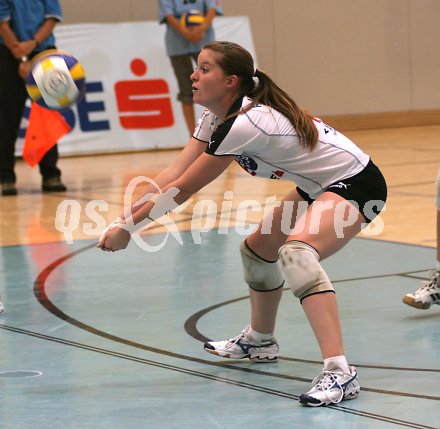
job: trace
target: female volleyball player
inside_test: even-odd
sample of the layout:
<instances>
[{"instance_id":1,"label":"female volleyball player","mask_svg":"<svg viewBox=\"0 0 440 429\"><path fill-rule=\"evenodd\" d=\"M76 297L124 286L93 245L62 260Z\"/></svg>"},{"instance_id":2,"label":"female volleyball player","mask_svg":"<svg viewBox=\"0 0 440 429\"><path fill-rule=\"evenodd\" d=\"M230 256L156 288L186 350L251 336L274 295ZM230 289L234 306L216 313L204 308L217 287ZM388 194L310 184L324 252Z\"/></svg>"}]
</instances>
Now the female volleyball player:
<instances>
[{"instance_id":1,"label":"female volleyball player","mask_svg":"<svg viewBox=\"0 0 440 429\"><path fill-rule=\"evenodd\" d=\"M281 205L273 210L269 231L264 218L256 231L241 244L240 249L246 281L249 286L251 309L251 323L241 334L229 340L205 343L204 349L210 353L229 358L247 358L262 362L271 362L277 359L280 350L274 334L276 316L285 281L302 305L319 344L324 361L323 371L314 381L311 389L300 396L300 403L311 406L327 405L356 397L360 390L356 369L348 364L344 352L336 298L333 287L320 262L340 249L379 213L386 199L386 183L381 173L366 154L346 137L304 111L262 71L255 70L251 54L236 43L213 42L204 46L198 58L198 69L191 75L194 101L207 109L200 118L193 137L174 162L154 179L163 192L134 208L130 215L120 218L106 229L99 240L98 247L108 252L126 248L130 239L130 233L138 227L154 220L184 202L193 194L215 179L235 160L252 175L268 178L289 179L297 184L284 198ZM291 224L285 229L282 221L284 212L290 213Z\"/></svg>"}]
</instances>

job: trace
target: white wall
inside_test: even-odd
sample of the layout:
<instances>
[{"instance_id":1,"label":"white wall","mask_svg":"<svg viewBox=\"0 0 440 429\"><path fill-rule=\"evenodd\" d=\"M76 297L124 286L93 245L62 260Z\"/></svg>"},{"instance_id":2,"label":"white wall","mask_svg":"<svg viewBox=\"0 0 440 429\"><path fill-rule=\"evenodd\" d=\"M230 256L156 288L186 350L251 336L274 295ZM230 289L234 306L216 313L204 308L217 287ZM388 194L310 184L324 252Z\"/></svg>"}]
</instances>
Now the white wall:
<instances>
[{"instance_id":1,"label":"white wall","mask_svg":"<svg viewBox=\"0 0 440 429\"><path fill-rule=\"evenodd\" d=\"M440 1L435 0L221 0L226 15L249 15L260 68L271 74L276 81L295 98L297 102L318 115L331 115L440 109L439 70L438 40L440 40ZM157 19L157 5L155 0L61 0L65 15L65 23L90 22L116 22ZM145 40L137 43L149 43Z\"/></svg>"}]
</instances>

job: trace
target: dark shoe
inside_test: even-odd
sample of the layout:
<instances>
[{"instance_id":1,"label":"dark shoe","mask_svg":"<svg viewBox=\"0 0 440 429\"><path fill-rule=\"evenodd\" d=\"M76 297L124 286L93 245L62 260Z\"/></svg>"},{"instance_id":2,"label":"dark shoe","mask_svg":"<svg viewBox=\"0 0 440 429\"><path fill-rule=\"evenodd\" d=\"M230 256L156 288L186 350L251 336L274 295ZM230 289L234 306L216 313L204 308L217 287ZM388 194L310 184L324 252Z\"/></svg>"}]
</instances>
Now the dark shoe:
<instances>
[{"instance_id":1,"label":"dark shoe","mask_svg":"<svg viewBox=\"0 0 440 429\"><path fill-rule=\"evenodd\" d=\"M17 190L14 182L5 182L1 184L1 192L2 196L12 196L17 195Z\"/></svg>"},{"instance_id":2,"label":"dark shoe","mask_svg":"<svg viewBox=\"0 0 440 429\"><path fill-rule=\"evenodd\" d=\"M63 192L67 190L66 186L62 183L59 177L54 177L47 179L43 180L42 187L43 192Z\"/></svg>"}]
</instances>

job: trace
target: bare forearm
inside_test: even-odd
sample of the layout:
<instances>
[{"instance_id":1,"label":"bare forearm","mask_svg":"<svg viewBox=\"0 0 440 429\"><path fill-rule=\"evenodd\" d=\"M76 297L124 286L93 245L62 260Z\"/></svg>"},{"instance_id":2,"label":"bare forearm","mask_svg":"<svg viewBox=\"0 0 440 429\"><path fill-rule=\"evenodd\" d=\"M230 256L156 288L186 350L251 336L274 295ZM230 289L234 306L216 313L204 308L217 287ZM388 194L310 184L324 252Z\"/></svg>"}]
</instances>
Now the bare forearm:
<instances>
[{"instance_id":1,"label":"bare forearm","mask_svg":"<svg viewBox=\"0 0 440 429\"><path fill-rule=\"evenodd\" d=\"M126 207L124 208L124 212L120 217L124 219L131 217L136 213L143 208L148 201L146 198L149 194L155 194L160 193L164 189L178 177L178 173L174 168L168 167L152 179L146 178L148 180L148 184L143 190L143 196L137 200L130 208ZM146 180L140 183L146 184Z\"/></svg>"},{"instance_id":2,"label":"bare forearm","mask_svg":"<svg viewBox=\"0 0 440 429\"><path fill-rule=\"evenodd\" d=\"M173 15L168 15L166 18L167 24L183 36L185 36L185 30L180 24L176 17L172 16Z\"/></svg>"},{"instance_id":3,"label":"bare forearm","mask_svg":"<svg viewBox=\"0 0 440 429\"><path fill-rule=\"evenodd\" d=\"M205 20L202 25L203 31L207 31L210 26L212 25L212 21L213 21L216 15L216 9L214 8L208 10L206 16L205 15Z\"/></svg>"},{"instance_id":4,"label":"bare forearm","mask_svg":"<svg viewBox=\"0 0 440 429\"><path fill-rule=\"evenodd\" d=\"M142 199L146 202L152 198L147 198L149 194L156 194L164 191L168 185L180 178L191 164L206 150L206 144L203 143L192 138L172 164L151 180L147 187L143 189L143 196L133 204L131 208L125 207L125 213L120 216L125 219L140 210L143 206Z\"/></svg>"},{"instance_id":5,"label":"bare forearm","mask_svg":"<svg viewBox=\"0 0 440 429\"><path fill-rule=\"evenodd\" d=\"M34 35L34 41L35 39L38 44L40 44L46 40L52 33L54 29L58 22L59 21L54 18L47 18L42 25Z\"/></svg>"},{"instance_id":6,"label":"bare forearm","mask_svg":"<svg viewBox=\"0 0 440 429\"><path fill-rule=\"evenodd\" d=\"M130 218L126 218L126 223L130 225L131 232L135 231L160 218L187 201L194 193L181 190L171 184L166 187L162 193L156 195L144 203Z\"/></svg>"},{"instance_id":7,"label":"bare forearm","mask_svg":"<svg viewBox=\"0 0 440 429\"><path fill-rule=\"evenodd\" d=\"M14 53L14 47L18 40L15 35L11 28L10 29L9 21L2 21L0 24L0 34L3 39L5 44L9 50L13 53Z\"/></svg>"},{"instance_id":8,"label":"bare forearm","mask_svg":"<svg viewBox=\"0 0 440 429\"><path fill-rule=\"evenodd\" d=\"M149 224L157 220L166 214L184 203L196 192L215 179L225 170L235 157L233 156L217 157L200 152L206 145L193 139L183 151L174 164L174 167L178 173L178 178L164 187L157 193L146 194L140 202L138 210L132 215L116 221L108 227L101 235L97 247L105 251L116 251L126 248L133 233L138 233Z\"/></svg>"},{"instance_id":9,"label":"bare forearm","mask_svg":"<svg viewBox=\"0 0 440 429\"><path fill-rule=\"evenodd\" d=\"M30 40L19 40L11 28L9 21L4 21L0 23L0 33L7 47L11 52L15 58L19 59L24 56L28 55L37 48L37 46L43 42L49 37L58 21L54 18L50 18L45 20L41 27L40 27Z\"/></svg>"},{"instance_id":10,"label":"bare forearm","mask_svg":"<svg viewBox=\"0 0 440 429\"><path fill-rule=\"evenodd\" d=\"M145 224L158 219L170 211L176 208L185 202L194 194L211 182L223 172L233 160L234 156L216 157L207 154L203 154L182 174L174 181L167 185L160 194L147 198L141 209L136 212L129 221L135 225L145 221Z\"/></svg>"}]
</instances>

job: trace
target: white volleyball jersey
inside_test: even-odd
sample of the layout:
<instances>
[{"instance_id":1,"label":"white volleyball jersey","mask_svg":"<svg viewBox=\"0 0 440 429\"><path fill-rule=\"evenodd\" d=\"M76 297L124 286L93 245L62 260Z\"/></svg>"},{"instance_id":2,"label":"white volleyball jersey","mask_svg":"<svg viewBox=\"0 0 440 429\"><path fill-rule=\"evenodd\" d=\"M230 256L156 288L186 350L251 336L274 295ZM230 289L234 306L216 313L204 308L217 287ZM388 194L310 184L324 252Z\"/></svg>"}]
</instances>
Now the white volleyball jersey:
<instances>
[{"instance_id":1,"label":"white volleyball jersey","mask_svg":"<svg viewBox=\"0 0 440 429\"><path fill-rule=\"evenodd\" d=\"M195 138L208 144L206 152L215 156L234 155L241 167L253 176L275 179L286 179L294 182L313 199L323 192L329 185L355 175L364 169L370 158L348 138L316 118L314 122L319 132L318 142L313 150L301 147L298 136L292 124L284 115L266 105L257 105L244 114L237 115L220 124L217 117L209 110L205 110L198 123L194 133ZM250 99L244 96L232 106L230 112L234 112L250 103Z\"/></svg>"}]
</instances>

